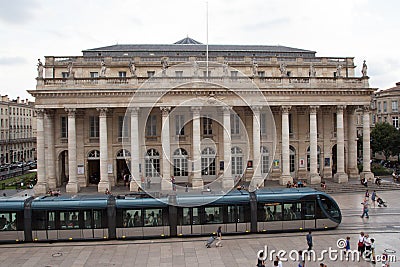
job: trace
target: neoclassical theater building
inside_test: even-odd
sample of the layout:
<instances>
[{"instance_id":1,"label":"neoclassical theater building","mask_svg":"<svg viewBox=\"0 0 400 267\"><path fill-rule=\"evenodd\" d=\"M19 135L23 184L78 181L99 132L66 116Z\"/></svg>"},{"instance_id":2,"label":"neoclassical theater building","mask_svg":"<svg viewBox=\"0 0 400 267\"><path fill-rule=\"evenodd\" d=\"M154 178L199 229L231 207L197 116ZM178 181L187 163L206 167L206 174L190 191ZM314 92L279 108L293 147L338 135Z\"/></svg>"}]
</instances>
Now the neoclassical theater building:
<instances>
[{"instance_id":1,"label":"neoclassical theater building","mask_svg":"<svg viewBox=\"0 0 400 267\"><path fill-rule=\"evenodd\" d=\"M74 193L87 186L97 186L99 192L116 185L123 185L125 174L131 174L130 191L134 190L150 181L150 185L165 191L172 189L171 176L175 184L198 188L214 184L229 189L239 181L248 181L252 187L263 186L264 180L276 180L283 185L295 178L307 179L309 183L319 183L323 177L340 183L363 176L370 178L370 113L369 107L374 89L369 87L366 64L359 75L355 73L355 66L353 57L317 57L315 51L280 46L254 45L205 45L188 37L173 44L121 44L85 50L82 56L46 56L43 64L39 59L36 90L29 91L35 98L37 113L37 138L38 182L34 189L38 195L66 183L67 192ZM359 173L357 163L356 111L363 113L363 171Z\"/></svg>"}]
</instances>

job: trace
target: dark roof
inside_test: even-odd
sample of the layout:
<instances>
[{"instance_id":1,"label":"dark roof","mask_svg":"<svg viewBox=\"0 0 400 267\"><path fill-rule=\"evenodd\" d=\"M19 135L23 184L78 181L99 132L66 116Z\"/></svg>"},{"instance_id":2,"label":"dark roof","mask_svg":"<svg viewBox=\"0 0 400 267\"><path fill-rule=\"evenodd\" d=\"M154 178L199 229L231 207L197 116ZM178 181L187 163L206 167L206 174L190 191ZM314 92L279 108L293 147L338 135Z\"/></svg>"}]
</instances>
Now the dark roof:
<instances>
[{"instance_id":1,"label":"dark roof","mask_svg":"<svg viewBox=\"0 0 400 267\"><path fill-rule=\"evenodd\" d=\"M202 44L202 43L195 40L191 38L190 39L187 35L187 37L176 42L173 44Z\"/></svg>"}]
</instances>

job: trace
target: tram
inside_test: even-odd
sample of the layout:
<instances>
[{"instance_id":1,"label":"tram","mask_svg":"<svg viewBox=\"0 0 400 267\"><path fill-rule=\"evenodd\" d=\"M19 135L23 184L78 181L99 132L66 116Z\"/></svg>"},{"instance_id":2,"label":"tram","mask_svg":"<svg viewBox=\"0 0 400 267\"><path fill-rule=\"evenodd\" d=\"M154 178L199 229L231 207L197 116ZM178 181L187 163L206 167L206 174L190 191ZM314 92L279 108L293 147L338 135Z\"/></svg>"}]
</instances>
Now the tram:
<instances>
[{"instance_id":1,"label":"tram","mask_svg":"<svg viewBox=\"0 0 400 267\"><path fill-rule=\"evenodd\" d=\"M334 199L325 193L309 188L272 188L258 190L250 193L243 190L234 190L225 194L218 194L213 192L191 193L164 196L156 199L144 194L132 194L115 196L105 195L41 196L36 198L30 197L0 197L0 242L20 242L70 240L129 239L139 239L159 237L169 237L203 235L210 235L221 225L224 234L263 233L335 229L341 222L342 218L340 209Z\"/></svg>"}]
</instances>

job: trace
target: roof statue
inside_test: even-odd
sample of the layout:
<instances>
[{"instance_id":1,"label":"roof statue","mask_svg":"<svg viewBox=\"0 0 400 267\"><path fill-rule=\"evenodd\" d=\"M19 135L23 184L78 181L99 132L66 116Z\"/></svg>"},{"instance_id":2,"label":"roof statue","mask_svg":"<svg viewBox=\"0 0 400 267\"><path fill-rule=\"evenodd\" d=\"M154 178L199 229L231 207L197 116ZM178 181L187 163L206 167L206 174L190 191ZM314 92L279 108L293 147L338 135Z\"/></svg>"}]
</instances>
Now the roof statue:
<instances>
[{"instance_id":1,"label":"roof statue","mask_svg":"<svg viewBox=\"0 0 400 267\"><path fill-rule=\"evenodd\" d=\"M136 77L136 68L134 60L131 60L129 64L129 69L131 73L131 77Z\"/></svg>"},{"instance_id":2,"label":"roof statue","mask_svg":"<svg viewBox=\"0 0 400 267\"><path fill-rule=\"evenodd\" d=\"M255 77L258 75L258 63L257 63L255 58L253 58L252 69L252 76Z\"/></svg>"},{"instance_id":3,"label":"roof statue","mask_svg":"<svg viewBox=\"0 0 400 267\"><path fill-rule=\"evenodd\" d=\"M366 60L363 61L363 66L361 71L362 73L362 77L367 77L367 67Z\"/></svg>"},{"instance_id":4,"label":"roof statue","mask_svg":"<svg viewBox=\"0 0 400 267\"><path fill-rule=\"evenodd\" d=\"M43 73L44 67L40 59L38 59L37 69L38 73L38 77L37 75L38 78L43 78Z\"/></svg>"},{"instance_id":5,"label":"roof statue","mask_svg":"<svg viewBox=\"0 0 400 267\"><path fill-rule=\"evenodd\" d=\"M281 73L282 78L283 77L287 76L286 65L285 63L281 63L279 69Z\"/></svg>"},{"instance_id":6,"label":"roof statue","mask_svg":"<svg viewBox=\"0 0 400 267\"><path fill-rule=\"evenodd\" d=\"M103 59L101 62L101 64L100 77L105 77L106 75L106 70L107 68L105 63Z\"/></svg>"}]
</instances>

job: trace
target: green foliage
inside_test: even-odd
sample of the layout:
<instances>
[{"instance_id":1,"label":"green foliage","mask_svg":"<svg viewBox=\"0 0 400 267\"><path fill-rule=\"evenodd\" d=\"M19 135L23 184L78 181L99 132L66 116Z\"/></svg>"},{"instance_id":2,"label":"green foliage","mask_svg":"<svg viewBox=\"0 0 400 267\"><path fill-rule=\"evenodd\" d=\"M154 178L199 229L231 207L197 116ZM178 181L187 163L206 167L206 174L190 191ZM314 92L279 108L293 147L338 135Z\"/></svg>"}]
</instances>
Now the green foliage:
<instances>
[{"instance_id":1,"label":"green foliage","mask_svg":"<svg viewBox=\"0 0 400 267\"><path fill-rule=\"evenodd\" d=\"M398 155L400 151L400 132L392 125L388 123L384 122L385 123L377 123L371 133L371 148L374 153L382 153L385 157L386 161L391 155Z\"/></svg>"},{"instance_id":2,"label":"green foliage","mask_svg":"<svg viewBox=\"0 0 400 267\"><path fill-rule=\"evenodd\" d=\"M35 181L36 173L37 172L31 172L20 176L10 178L0 181L0 184L4 183L5 185L5 189L13 189L20 188L20 184L23 180L24 185L22 188L22 189L26 189L26 186L31 183L34 184L35 184L34 179Z\"/></svg>"},{"instance_id":3,"label":"green foliage","mask_svg":"<svg viewBox=\"0 0 400 267\"><path fill-rule=\"evenodd\" d=\"M375 176L381 176L390 175L392 172L392 170L385 167L379 164L375 163L376 164L372 164L371 169Z\"/></svg>"}]
</instances>

